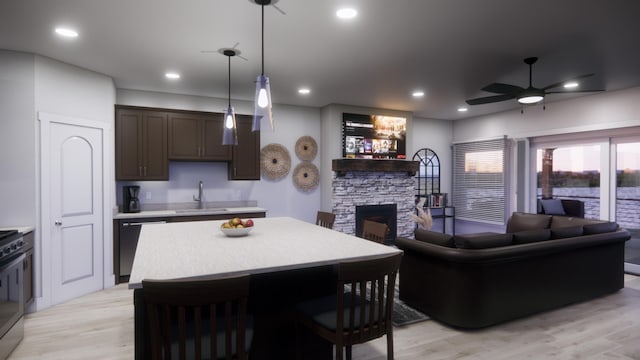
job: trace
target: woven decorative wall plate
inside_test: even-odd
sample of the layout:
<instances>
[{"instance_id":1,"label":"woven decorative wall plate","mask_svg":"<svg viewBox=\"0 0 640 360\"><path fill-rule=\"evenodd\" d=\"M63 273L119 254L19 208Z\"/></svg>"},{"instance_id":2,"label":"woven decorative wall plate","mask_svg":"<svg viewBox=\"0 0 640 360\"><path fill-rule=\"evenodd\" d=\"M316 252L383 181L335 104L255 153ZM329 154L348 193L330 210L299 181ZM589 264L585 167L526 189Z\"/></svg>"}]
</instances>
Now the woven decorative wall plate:
<instances>
[{"instance_id":1,"label":"woven decorative wall plate","mask_svg":"<svg viewBox=\"0 0 640 360\"><path fill-rule=\"evenodd\" d=\"M302 162L296 166L293 172L293 181L295 186L300 190L307 192L314 190L318 186L319 180L319 170L313 163L309 162Z\"/></svg>"},{"instance_id":2,"label":"woven decorative wall plate","mask_svg":"<svg viewBox=\"0 0 640 360\"><path fill-rule=\"evenodd\" d=\"M314 138L310 136L301 136L297 141L295 146L295 150L296 154L301 160L306 161L311 161L315 158L317 154L318 148L317 144Z\"/></svg>"},{"instance_id":3,"label":"woven decorative wall plate","mask_svg":"<svg viewBox=\"0 0 640 360\"><path fill-rule=\"evenodd\" d=\"M260 160L261 172L264 177L273 180L277 180L283 178L289 173L291 166L291 158L288 150L282 145L273 143L265 146L261 149L261 156Z\"/></svg>"}]
</instances>

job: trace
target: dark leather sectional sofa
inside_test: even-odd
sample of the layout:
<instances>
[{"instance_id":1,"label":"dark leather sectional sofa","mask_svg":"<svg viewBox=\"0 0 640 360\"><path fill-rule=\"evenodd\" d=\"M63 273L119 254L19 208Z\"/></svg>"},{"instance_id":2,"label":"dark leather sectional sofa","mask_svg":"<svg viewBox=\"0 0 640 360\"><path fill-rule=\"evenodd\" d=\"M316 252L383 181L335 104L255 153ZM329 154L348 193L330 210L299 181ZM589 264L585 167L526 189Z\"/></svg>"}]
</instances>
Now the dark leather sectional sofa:
<instances>
[{"instance_id":1,"label":"dark leather sectional sofa","mask_svg":"<svg viewBox=\"0 0 640 360\"><path fill-rule=\"evenodd\" d=\"M398 237L396 245L405 252L399 273L399 296L404 302L446 325L462 328L481 328L615 292L624 286L624 245L631 235L626 230L620 229L616 223L540 214L514 213L508 222L506 234L484 233L453 236L420 229L415 230L415 239Z\"/></svg>"}]
</instances>

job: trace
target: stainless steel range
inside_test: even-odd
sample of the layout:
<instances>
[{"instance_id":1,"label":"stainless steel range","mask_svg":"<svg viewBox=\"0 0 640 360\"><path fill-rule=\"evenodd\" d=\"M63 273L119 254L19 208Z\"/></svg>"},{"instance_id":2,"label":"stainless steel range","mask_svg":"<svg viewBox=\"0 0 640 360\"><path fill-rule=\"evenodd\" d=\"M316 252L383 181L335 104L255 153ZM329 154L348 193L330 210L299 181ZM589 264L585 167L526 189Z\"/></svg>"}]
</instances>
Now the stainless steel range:
<instances>
[{"instance_id":1,"label":"stainless steel range","mask_svg":"<svg viewBox=\"0 0 640 360\"><path fill-rule=\"evenodd\" d=\"M24 334L24 327L23 323L24 309L23 268L23 262L25 257L23 249L24 241L21 233L16 230L0 230L0 359L6 359L22 339Z\"/></svg>"}]
</instances>

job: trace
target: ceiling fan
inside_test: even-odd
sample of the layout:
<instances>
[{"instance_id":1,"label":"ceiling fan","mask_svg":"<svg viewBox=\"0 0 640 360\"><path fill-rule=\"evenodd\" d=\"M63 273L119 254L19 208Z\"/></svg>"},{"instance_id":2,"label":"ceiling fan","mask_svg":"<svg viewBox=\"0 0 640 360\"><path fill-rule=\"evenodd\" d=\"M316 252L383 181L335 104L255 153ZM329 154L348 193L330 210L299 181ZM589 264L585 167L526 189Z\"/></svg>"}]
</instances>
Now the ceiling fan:
<instances>
[{"instance_id":1,"label":"ceiling fan","mask_svg":"<svg viewBox=\"0 0 640 360\"><path fill-rule=\"evenodd\" d=\"M498 102L515 99L521 104L525 105L536 104L544 100L546 94L565 93L581 93L605 91L603 90L565 90L547 91L570 83L576 80L589 77L595 75L592 73L582 75L551 84L542 88L537 88L532 86L532 65L539 59L536 57L528 57L523 60L529 67L529 88L524 88L519 86L501 83L493 83L482 88L483 91L494 93L499 95L489 96L466 100L467 104L472 105L477 105ZM573 86L578 86L575 82Z\"/></svg>"}]
</instances>

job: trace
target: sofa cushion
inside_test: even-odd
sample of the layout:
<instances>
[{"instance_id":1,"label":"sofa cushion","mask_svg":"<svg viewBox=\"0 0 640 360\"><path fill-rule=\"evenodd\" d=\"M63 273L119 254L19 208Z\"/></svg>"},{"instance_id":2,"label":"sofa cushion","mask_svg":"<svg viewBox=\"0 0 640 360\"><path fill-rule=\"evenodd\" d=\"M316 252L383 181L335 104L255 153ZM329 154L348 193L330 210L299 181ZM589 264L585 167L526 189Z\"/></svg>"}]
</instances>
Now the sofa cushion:
<instances>
[{"instance_id":1,"label":"sofa cushion","mask_svg":"<svg viewBox=\"0 0 640 360\"><path fill-rule=\"evenodd\" d=\"M442 246L451 247L451 248L455 247L454 241L452 235L440 233L423 229L416 229L414 232L415 239L421 241L438 245Z\"/></svg>"},{"instance_id":2,"label":"sofa cushion","mask_svg":"<svg viewBox=\"0 0 640 360\"><path fill-rule=\"evenodd\" d=\"M552 215L564 215L566 214L561 200L559 199L544 199L540 201L542 202L541 203L545 214Z\"/></svg>"},{"instance_id":3,"label":"sofa cushion","mask_svg":"<svg viewBox=\"0 0 640 360\"><path fill-rule=\"evenodd\" d=\"M574 226L601 223L603 221L598 220L586 219L577 217L561 216L553 216L551 221L550 228L556 228Z\"/></svg>"},{"instance_id":4,"label":"sofa cushion","mask_svg":"<svg viewBox=\"0 0 640 360\"><path fill-rule=\"evenodd\" d=\"M548 228L552 217L551 215L522 213L514 212L508 222L506 232L509 233L513 233L522 231L544 229Z\"/></svg>"},{"instance_id":5,"label":"sofa cushion","mask_svg":"<svg viewBox=\"0 0 640 360\"><path fill-rule=\"evenodd\" d=\"M557 239L574 237L583 236L583 225L577 225L575 226L571 226L551 228L551 239Z\"/></svg>"},{"instance_id":6,"label":"sofa cushion","mask_svg":"<svg viewBox=\"0 0 640 360\"><path fill-rule=\"evenodd\" d=\"M583 230L584 235L598 234L600 233L615 232L618 228L618 224L614 222L603 222L599 223L584 225Z\"/></svg>"},{"instance_id":7,"label":"sofa cushion","mask_svg":"<svg viewBox=\"0 0 640 360\"><path fill-rule=\"evenodd\" d=\"M537 230L529 230L525 231L517 232L513 234L513 244L520 244L529 243L548 240L551 238L551 229L539 229Z\"/></svg>"},{"instance_id":8,"label":"sofa cushion","mask_svg":"<svg viewBox=\"0 0 640 360\"><path fill-rule=\"evenodd\" d=\"M480 249L497 247L510 245L512 242L513 235L509 233L505 234L486 232L485 233L481 233L458 235L454 237L456 247L466 249Z\"/></svg>"}]
</instances>

